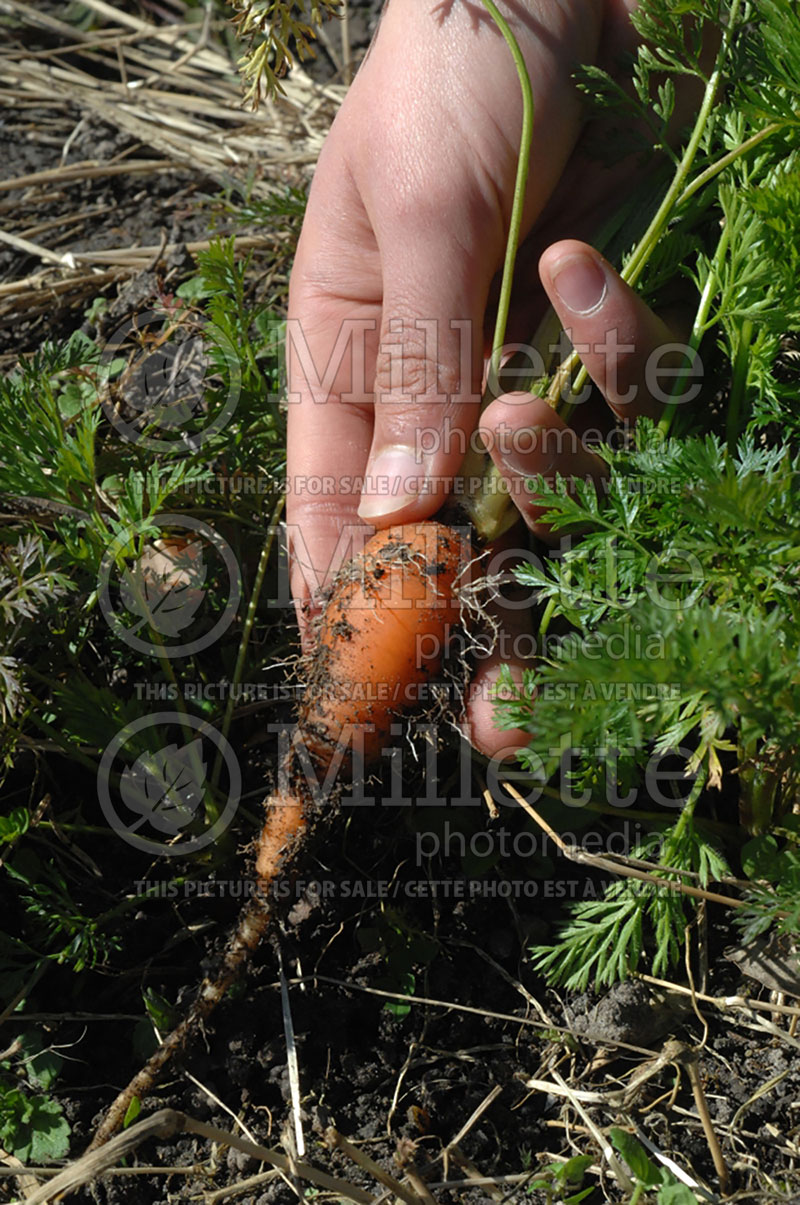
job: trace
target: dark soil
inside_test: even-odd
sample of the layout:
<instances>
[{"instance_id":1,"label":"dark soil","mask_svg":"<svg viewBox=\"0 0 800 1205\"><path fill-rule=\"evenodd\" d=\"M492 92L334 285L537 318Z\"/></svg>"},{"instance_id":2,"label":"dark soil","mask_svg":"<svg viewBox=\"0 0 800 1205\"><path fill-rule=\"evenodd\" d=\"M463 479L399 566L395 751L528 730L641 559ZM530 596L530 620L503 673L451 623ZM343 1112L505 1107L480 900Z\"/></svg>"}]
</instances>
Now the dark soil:
<instances>
[{"instance_id":1,"label":"dark soil","mask_svg":"<svg viewBox=\"0 0 800 1205\"><path fill-rule=\"evenodd\" d=\"M163 234L171 244L207 238L210 219L209 199L219 191L214 181L178 170L150 175L145 181L138 174L112 176L73 182L54 190L46 185L15 190L0 203L8 227L22 230L53 222L45 242L52 250L80 252L134 245L159 245ZM12 179L59 167L63 144L81 122L66 162L96 159L104 162L131 151L131 138L91 115L50 113L46 110L32 108L3 122L8 151L3 178ZM0 318L0 357L7 358L35 350L43 340L66 336L82 322L69 293L62 303L55 295L51 306L29 317L24 310ZM0 245L0 281L18 280L42 269L39 259L23 251ZM156 280L152 276L144 285L151 294ZM43 128L47 130L46 140L40 135Z\"/></svg>"},{"instance_id":2,"label":"dark soil","mask_svg":"<svg viewBox=\"0 0 800 1205\"><path fill-rule=\"evenodd\" d=\"M630 1199L611 1180L582 1118L560 1096L526 1086L531 1077L555 1082L555 1070L573 1087L604 1094L623 1086L675 1036L697 1050L708 1104L736 1188L764 1201L799 1200L800 1060L785 1018L697 1006L709 1029L682 996L668 995L637 982L604 995L572 997L547 990L531 969L527 947L552 937L567 899L586 896L595 880L562 858L497 853L530 827L512 810L490 823L476 783L468 807L455 786L461 767L452 749L442 754L427 785L407 774L415 807L340 807L311 843L277 907L282 921L194 1045L142 1102L142 1115L167 1105L235 1133L241 1125L265 1146L291 1142L292 1115L276 950L279 944L287 976L305 979L288 991L296 1040L307 1160L379 1197L381 1188L344 1154L323 1148L320 1134L329 1124L396 1175L399 1146L424 1173L497 1085L502 1090L458 1143L477 1176L502 1178L537 1170L554 1159L588 1151L597 1161L585 1184L597 1185L589 1201ZM247 846L258 832L258 806L275 769L275 737L262 738L266 723L289 718L272 710L234 728L252 811L239 817L227 848L215 851L205 883L169 886L181 865L157 866L106 832L91 777L57 762L50 769L66 805L79 798L100 831L81 843L81 880L87 912L110 908L147 884L164 883L163 892L119 915L114 944L94 971L78 975L53 963L25 995L25 1026L35 1023L66 1060L53 1093L72 1125L72 1157L84 1151L111 1100L145 1061L154 1040L143 1006L143 992L154 993L162 1029L184 1013L204 975L213 975L251 878ZM46 245L75 251L133 244L179 243L207 237L218 182L188 171L84 181L50 195L43 189L1 195L4 220L30 227L52 219ZM144 1146L121 1168L70 1198L102 1205L222 1199L205 1196L269 1168L193 1135ZM654 1145L716 1192L719 1183L686 1073L666 1064L626 1100L583 1105L596 1127L637 1124ZM120 131L82 114L33 108L16 111L6 102L3 173L7 179L58 165L65 139L81 121L69 158L109 158L132 149ZM85 325L81 306L54 301L52 309L0 323L4 361ZM734 938L720 910L709 912L710 972L703 991L718 998L743 992L767 1000L769 990L721 955ZM116 306L143 305L160 289L177 285L186 269L180 258L107 289ZM294 1189L276 1177L235 1195L245 1205L294 1201ZM0 280L17 280L41 266L19 250L0 246ZM375 24L378 3L353 4L351 40L362 51ZM432 1189L437 1201L484 1202L498 1189ZM502 1180L494 1199L544 1201L545 1195ZM429 1173L431 1182L464 1178L451 1156ZM442 1003L395 1004L365 989L409 994ZM6 785L10 800L23 788L31 767L22 762ZM25 931L25 916L11 914L4 925L11 934ZM11 1201L19 1190L0 1180L0 1196ZM136 1165L166 1170L132 1176ZM19 1026L6 1020L5 1045ZM216 231L231 229L217 210Z\"/></svg>"},{"instance_id":3,"label":"dark soil","mask_svg":"<svg viewBox=\"0 0 800 1205\"><path fill-rule=\"evenodd\" d=\"M617 1096L585 1107L596 1126L630 1125L713 1189L717 1180L686 1073L664 1065L624 1100L621 1091L675 1037L696 1050L710 1110L737 1188L762 1189L764 1200L788 1199L769 1180L790 1186L800 1066L781 1017L772 1033L754 1028L759 1018L741 1012L722 1016L701 1004L707 1036L686 998L631 981L603 995L563 996L545 989L525 957L528 943L549 939L563 911L557 896L584 895L587 880L566 860L510 856L479 873L468 849L512 846L524 829L516 812L491 825L482 818L477 800L435 809L362 808L333 810L301 856L295 881L283 880L274 905L280 920L240 985L218 1009L201 1038L169 1069L157 1091L142 1101L142 1115L167 1106L236 1133L235 1117L265 1146L291 1140L292 1112L276 954L279 945L287 978L303 977L289 992L298 1057L307 1160L373 1193L377 1185L343 1154L325 1149L320 1136L329 1124L394 1173L398 1149L410 1150L422 1170L449 1144L496 1085L502 1090L458 1145L482 1177L518 1175L570 1153L567 1133L580 1119L567 1120L562 1097L526 1086L530 1077L552 1081L554 1064L573 1087ZM55 1093L72 1125L74 1153L85 1148L111 1099L144 1062L153 1040L141 1006L145 991L182 1016L203 975L212 975L246 889L249 859L232 854L201 885L173 886L118 845L101 889L111 898L163 882L162 894L119 918L119 946L104 968L79 978L54 966L30 995L25 1012L41 1017L47 1040L68 1056ZM107 1175L74 1200L145 1203L187 1200L267 1170L242 1153L213 1151L206 1140L187 1136L140 1148L138 1164L176 1170L145 1176ZM760 993L720 952L731 936L722 916L710 932L713 968L704 990L715 997ZM278 1178L237 1198L261 1205L293 1199L286 1182ZM486 1201L486 1189L434 1190L437 1201ZM415 994L427 1003L398 1007L363 989ZM610 1180L588 1200L625 1200ZM530 1200L523 1184L506 1184L506 1200ZM84 851L108 867L102 839ZM462 1178L451 1162L448 1177L436 1166L430 1181ZM448 779L453 756L444 754L436 782ZM419 801L427 792L417 779L407 788ZM251 765L252 783L263 783L263 765ZM439 836L440 854L427 858Z\"/></svg>"}]
</instances>

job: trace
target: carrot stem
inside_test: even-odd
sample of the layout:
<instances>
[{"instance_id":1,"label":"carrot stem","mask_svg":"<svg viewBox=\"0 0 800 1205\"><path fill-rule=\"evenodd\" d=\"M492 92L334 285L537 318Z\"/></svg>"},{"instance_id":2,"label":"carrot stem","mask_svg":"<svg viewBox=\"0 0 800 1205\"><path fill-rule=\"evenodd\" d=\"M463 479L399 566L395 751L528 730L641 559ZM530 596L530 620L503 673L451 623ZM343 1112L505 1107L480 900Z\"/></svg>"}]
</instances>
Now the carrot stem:
<instances>
[{"instance_id":1,"label":"carrot stem","mask_svg":"<svg viewBox=\"0 0 800 1205\"><path fill-rule=\"evenodd\" d=\"M508 45L518 73L522 97L522 124L515 182L493 340L481 410L503 391L500 382L500 364L504 344L523 215L534 124L534 101L532 87L522 52L512 30L492 0L482 0L484 6ZM463 498L463 505L479 538L486 541L496 538L516 521L516 511L507 495L498 486L499 471L485 450L471 448L462 464L461 474L466 486Z\"/></svg>"},{"instance_id":2,"label":"carrot stem","mask_svg":"<svg viewBox=\"0 0 800 1205\"><path fill-rule=\"evenodd\" d=\"M684 200L711 178L707 171L700 174L695 182L687 182L692 167L711 119L723 80L723 72L730 50L743 0L733 0L725 30L716 57L713 70L706 84L702 100L689 141L677 167L671 183L647 230L637 244L621 273L622 279L631 286L635 286L674 213ZM577 353L573 351L564 361L555 375L547 394L547 401L565 421L569 421L574 405L572 399L580 393L588 374ZM577 368L578 373L567 395L565 388ZM769 126L761 136L774 132ZM722 168L717 163L714 167L714 174Z\"/></svg>"},{"instance_id":3,"label":"carrot stem","mask_svg":"<svg viewBox=\"0 0 800 1205\"><path fill-rule=\"evenodd\" d=\"M522 96L522 122L516 176L499 299L489 368L488 383L483 405L493 396L492 387L498 376L508 317L516 256L519 244L532 143L534 116L534 100L530 79L520 47L510 27L492 0L481 0L508 45L518 73Z\"/></svg>"}]
</instances>

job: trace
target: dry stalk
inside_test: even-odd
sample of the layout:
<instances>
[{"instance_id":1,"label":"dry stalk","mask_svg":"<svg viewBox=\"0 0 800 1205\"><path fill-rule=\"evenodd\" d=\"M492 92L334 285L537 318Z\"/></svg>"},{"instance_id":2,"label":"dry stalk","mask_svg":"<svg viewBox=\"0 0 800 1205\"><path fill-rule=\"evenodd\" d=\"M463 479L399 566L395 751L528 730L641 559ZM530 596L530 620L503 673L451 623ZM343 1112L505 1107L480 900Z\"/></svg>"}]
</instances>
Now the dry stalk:
<instances>
[{"instance_id":1,"label":"dry stalk","mask_svg":"<svg viewBox=\"0 0 800 1205\"><path fill-rule=\"evenodd\" d=\"M276 1168L266 1172L260 1173L214 1191L204 1194L204 1205L216 1205L216 1203L266 1185L278 1178L281 1174Z\"/></svg>"},{"instance_id":2,"label":"dry stalk","mask_svg":"<svg viewBox=\"0 0 800 1205\"><path fill-rule=\"evenodd\" d=\"M503 782L503 786L557 846L561 853L571 861L623 877L631 878L697 899L732 907L744 907L746 902L734 897L726 896L674 880L666 879L631 864L633 860L625 858L621 855L610 857L591 854L581 848L565 843L561 837L509 782ZM670 869L671 873L684 874L679 868Z\"/></svg>"},{"instance_id":3,"label":"dry stalk","mask_svg":"<svg viewBox=\"0 0 800 1205\"><path fill-rule=\"evenodd\" d=\"M731 1188L730 1173L719 1143L709 1111L700 1075L696 1051L681 1043L676 1042L668 1044L671 1049L671 1061L686 1068L698 1113L719 1180L723 1195L729 1195Z\"/></svg>"},{"instance_id":4,"label":"dry stalk","mask_svg":"<svg viewBox=\"0 0 800 1205\"><path fill-rule=\"evenodd\" d=\"M310 1183L360 1205L374 1205L372 1196L348 1182L320 1171L306 1163L296 1163L280 1152L257 1144L171 1109L164 1109L133 1125L110 1141L100 1150L91 1150L61 1172L28 1199L28 1205L44 1205L92 1181L104 1172L115 1167L123 1158L137 1149L142 1142L154 1137L168 1139L179 1133L192 1133L224 1146L229 1146L255 1158L271 1164L282 1172L295 1174Z\"/></svg>"},{"instance_id":5,"label":"dry stalk","mask_svg":"<svg viewBox=\"0 0 800 1205\"><path fill-rule=\"evenodd\" d=\"M437 1205L437 1202L430 1192L416 1165L413 1160L403 1158L402 1165L406 1177L418 1200L424 1205Z\"/></svg>"},{"instance_id":6,"label":"dry stalk","mask_svg":"<svg viewBox=\"0 0 800 1205\"><path fill-rule=\"evenodd\" d=\"M695 1000L710 1004L722 1012L732 1009L775 1012L796 1020L800 1017L800 1006L785 1005L755 1000L741 995L722 997L717 997L699 992L686 987L645 974L637 974L633 976L645 982L668 989L680 994L692 996Z\"/></svg>"},{"instance_id":7,"label":"dry stalk","mask_svg":"<svg viewBox=\"0 0 800 1205\"><path fill-rule=\"evenodd\" d=\"M123 163L99 163L95 161L86 161L70 165L64 165L57 168L44 170L0 181L0 191L7 191L37 187L44 184L55 184L62 186L78 181L121 175L144 173L161 170L176 171L176 165L160 160L129 160Z\"/></svg>"},{"instance_id":8,"label":"dry stalk","mask_svg":"<svg viewBox=\"0 0 800 1205\"><path fill-rule=\"evenodd\" d=\"M506 1201L506 1194L497 1186L486 1180L472 1162L466 1157L457 1144L450 1144L448 1150L449 1156L462 1172L468 1181L474 1184L478 1183L486 1186L487 1194L495 1201L499 1203Z\"/></svg>"},{"instance_id":9,"label":"dry stalk","mask_svg":"<svg viewBox=\"0 0 800 1205\"><path fill-rule=\"evenodd\" d=\"M338 1149L355 1164L390 1191L407 1205L421 1205L419 1197L411 1190L386 1171L365 1152L350 1142L331 1125L324 1132L324 1142L329 1149Z\"/></svg>"}]
</instances>

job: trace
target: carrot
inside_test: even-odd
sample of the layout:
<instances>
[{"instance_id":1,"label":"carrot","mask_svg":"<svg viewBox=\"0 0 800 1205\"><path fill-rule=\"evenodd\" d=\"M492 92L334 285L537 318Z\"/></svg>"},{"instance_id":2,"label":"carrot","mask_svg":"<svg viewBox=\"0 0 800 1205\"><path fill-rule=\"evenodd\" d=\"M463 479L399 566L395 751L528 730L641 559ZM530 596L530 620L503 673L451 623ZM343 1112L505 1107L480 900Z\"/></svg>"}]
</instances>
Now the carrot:
<instances>
[{"instance_id":1,"label":"carrot","mask_svg":"<svg viewBox=\"0 0 800 1205\"><path fill-rule=\"evenodd\" d=\"M451 631L461 622L457 585L464 566L464 539L453 529L435 521L391 527L372 536L360 555L340 570L321 618L315 650L308 662L308 681L284 775L289 787L272 794L267 805L267 817L258 845L256 871L264 888L273 880L291 842L307 825L301 749L307 752L319 777L332 767L348 776L354 769L354 753L361 759L365 773L378 764L382 753L392 742L392 726L398 717L416 709L431 696L426 688L439 677Z\"/></svg>"},{"instance_id":2,"label":"carrot","mask_svg":"<svg viewBox=\"0 0 800 1205\"><path fill-rule=\"evenodd\" d=\"M390 528L371 537L362 554L340 570L321 619L316 650L309 659L307 691L282 777L289 786L279 788L267 799L265 823L257 844L256 871L260 891L244 910L224 956L221 971L214 980L205 980L188 1015L165 1040L110 1107L89 1148L94 1150L108 1140L122 1122L134 1097L149 1092L168 1061L187 1044L238 976L249 953L257 947L273 916L273 888L280 874L290 873L311 820L312 804L300 754L303 747L321 773L334 764L345 776L353 772L352 746L362 753L365 771L375 766L392 737L392 722L417 707L427 692L422 688L439 676L450 631L460 622L458 583L463 567L464 540L454 529L432 521ZM423 639L425 656L419 655Z\"/></svg>"},{"instance_id":3,"label":"carrot","mask_svg":"<svg viewBox=\"0 0 800 1205\"><path fill-rule=\"evenodd\" d=\"M343 569L325 609L307 686L307 699L301 708L298 724L309 751L323 764L348 741L347 730L351 725L363 737L365 765L379 760L382 747L389 743L392 720L426 694L424 687L439 675L449 631L460 622L460 609L455 589L462 567L463 540L454 530L434 521L389 528L372 536L360 557Z\"/></svg>"}]
</instances>

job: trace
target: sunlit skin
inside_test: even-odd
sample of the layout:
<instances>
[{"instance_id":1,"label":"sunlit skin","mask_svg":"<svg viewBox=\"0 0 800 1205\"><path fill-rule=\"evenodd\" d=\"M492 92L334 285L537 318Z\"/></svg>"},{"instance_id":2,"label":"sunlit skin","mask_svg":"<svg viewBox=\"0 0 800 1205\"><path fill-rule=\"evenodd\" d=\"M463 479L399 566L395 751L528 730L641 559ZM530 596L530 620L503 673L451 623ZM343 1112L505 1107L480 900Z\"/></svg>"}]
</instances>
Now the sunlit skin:
<instances>
[{"instance_id":1,"label":"sunlit skin","mask_svg":"<svg viewBox=\"0 0 800 1205\"><path fill-rule=\"evenodd\" d=\"M344 321L365 323L363 365L345 357L324 398L315 393L298 356L289 348L289 479L305 477L399 479L399 488L368 494L343 486L325 494L291 490L287 502L288 529L301 531L303 555L292 564L292 587L304 642L310 644L309 616L318 608L312 583L330 581L338 565L335 551L348 524L377 528L431 517L442 504L442 492L405 492L405 478L451 479L459 472L464 438L479 426L528 526L542 534L535 505L523 482L538 471L601 476L600 462L578 441L563 440L556 459L540 445L525 456L505 453L495 431L564 430L565 424L544 401L525 394L505 395L478 414L491 306L502 261L513 192L521 117L519 82L507 47L480 4L468 1L390 0L375 41L337 116L318 163L291 280L289 310L320 373L327 364ZM502 5L525 57L534 92L534 132L518 276L508 333L512 340L527 340L549 302L574 342L596 345L614 328L624 349L613 354L589 352L584 361L612 411L632 422L640 412L653 412L643 376L649 353L672 335L586 241L620 196L621 171L605 169L582 150L583 112L571 73L582 62L597 62L611 70L636 41L629 19L632 0L515 0ZM497 729L490 689L499 671L500 655L481 661L466 721L472 743L490 756L528 742L524 732ZM424 457L413 457L423 428L452 432ZM500 616L513 635L527 621L517 611ZM462 379L464 329L473 333L467 356L469 381ZM524 661L513 656L503 661L520 682ZM427 333L433 323L439 336L433 349Z\"/></svg>"}]
</instances>

